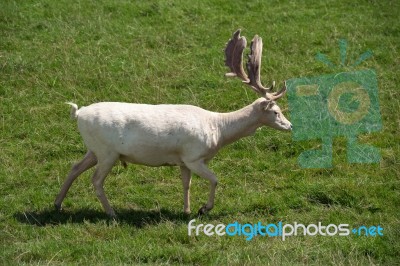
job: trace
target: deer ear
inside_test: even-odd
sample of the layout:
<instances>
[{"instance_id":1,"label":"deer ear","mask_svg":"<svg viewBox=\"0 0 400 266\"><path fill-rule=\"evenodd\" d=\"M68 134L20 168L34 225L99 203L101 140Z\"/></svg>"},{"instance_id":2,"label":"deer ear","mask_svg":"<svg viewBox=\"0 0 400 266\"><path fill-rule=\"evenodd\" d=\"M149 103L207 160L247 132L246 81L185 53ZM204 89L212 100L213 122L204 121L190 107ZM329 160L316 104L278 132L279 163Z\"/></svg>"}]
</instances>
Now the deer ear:
<instances>
[{"instance_id":1,"label":"deer ear","mask_svg":"<svg viewBox=\"0 0 400 266\"><path fill-rule=\"evenodd\" d=\"M265 111L271 108L273 105L274 104L272 100L265 100L267 101L262 101L261 104L261 109Z\"/></svg>"}]
</instances>

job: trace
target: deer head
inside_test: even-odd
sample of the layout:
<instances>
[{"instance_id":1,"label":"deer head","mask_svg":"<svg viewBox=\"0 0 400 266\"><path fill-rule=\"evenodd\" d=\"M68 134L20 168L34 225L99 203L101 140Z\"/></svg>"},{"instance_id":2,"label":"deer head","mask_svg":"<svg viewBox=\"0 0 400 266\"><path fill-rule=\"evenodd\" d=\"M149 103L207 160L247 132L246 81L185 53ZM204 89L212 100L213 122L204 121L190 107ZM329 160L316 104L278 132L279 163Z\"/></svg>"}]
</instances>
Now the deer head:
<instances>
[{"instance_id":1,"label":"deer head","mask_svg":"<svg viewBox=\"0 0 400 266\"><path fill-rule=\"evenodd\" d=\"M275 102L285 94L286 90L286 82L281 90L277 92L273 92L275 81L273 81L271 87L267 88L262 85L260 79L260 74L262 50L262 39L257 35L255 35L250 45L250 52L246 66L248 75L244 70L243 65L243 51L246 47L247 43L246 38L240 35L240 28L233 35L226 45L225 52L225 65L229 67L230 71L231 72L224 74L229 77L238 77L246 84L250 86L258 95L266 100L261 102L261 106L266 113L262 122L271 127L282 130L291 130L293 125L285 118L279 107Z\"/></svg>"}]
</instances>

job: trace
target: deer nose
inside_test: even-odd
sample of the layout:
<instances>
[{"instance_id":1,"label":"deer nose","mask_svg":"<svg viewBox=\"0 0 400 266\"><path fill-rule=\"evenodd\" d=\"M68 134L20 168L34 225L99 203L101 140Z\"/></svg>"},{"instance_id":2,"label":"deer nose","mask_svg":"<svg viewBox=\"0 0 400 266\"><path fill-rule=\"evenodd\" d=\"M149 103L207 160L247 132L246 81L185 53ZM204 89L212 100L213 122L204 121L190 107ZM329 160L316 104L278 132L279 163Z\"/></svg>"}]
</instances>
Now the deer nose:
<instances>
[{"instance_id":1,"label":"deer nose","mask_svg":"<svg viewBox=\"0 0 400 266\"><path fill-rule=\"evenodd\" d=\"M294 125L290 124L290 130L293 130L293 126Z\"/></svg>"}]
</instances>

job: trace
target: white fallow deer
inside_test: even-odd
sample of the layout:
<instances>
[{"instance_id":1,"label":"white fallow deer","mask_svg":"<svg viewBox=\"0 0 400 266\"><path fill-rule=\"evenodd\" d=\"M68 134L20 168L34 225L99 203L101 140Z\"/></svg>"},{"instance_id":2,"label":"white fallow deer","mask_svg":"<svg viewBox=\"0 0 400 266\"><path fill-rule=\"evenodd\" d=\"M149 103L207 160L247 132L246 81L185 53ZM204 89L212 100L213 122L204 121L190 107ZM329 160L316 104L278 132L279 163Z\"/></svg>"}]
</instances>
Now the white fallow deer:
<instances>
[{"instance_id":1,"label":"white fallow deer","mask_svg":"<svg viewBox=\"0 0 400 266\"><path fill-rule=\"evenodd\" d=\"M225 64L229 67L231 72L225 75L230 77L237 76L262 97L242 109L228 113L219 113L208 111L198 107L189 105L154 105L111 102L102 102L78 109L77 105L71 103L71 117L77 120L79 130L88 150L87 154L81 161L74 165L54 202L56 209L60 210L63 201L71 185L78 176L91 167L96 166L92 181L98 198L107 214L114 217L115 213L108 201L103 188L104 180L114 165L118 161L157 167L166 165L179 166L183 185L184 207L184 213L190 213L189 191L192 172L210 182L210 189L208 201L197 213L205 214L213 208L217 181L215 174L208 168L207 164L217 153L221 148L244 137L254 134L255 130L264 125L281 130L290 131L292 126L282 113L275 101L283 96L286 90L286 85L278 92L272 93L273 84L270 88L262 87L260 80L260 73L262 49L262 39L256 35L252 41L247 65L248 75L244 71L242 63L243 57L243 51L246 46L246 39L240 36L239 29L228 42L225 51L226 59Z\"/></svg>"}]
</instances>

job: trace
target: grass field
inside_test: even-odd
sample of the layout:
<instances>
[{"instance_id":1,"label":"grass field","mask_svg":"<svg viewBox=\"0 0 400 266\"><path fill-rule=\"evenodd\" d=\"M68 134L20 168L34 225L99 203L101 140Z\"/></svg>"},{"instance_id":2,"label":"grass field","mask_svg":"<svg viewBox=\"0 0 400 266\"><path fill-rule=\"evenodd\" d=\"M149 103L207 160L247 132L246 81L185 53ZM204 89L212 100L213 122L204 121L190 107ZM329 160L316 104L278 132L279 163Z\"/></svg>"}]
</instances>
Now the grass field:
<instances>
[{"instance_id":1,"label":"grass field","mask_svg":"<svg viewBox=\"0 0 400 266\"><path fill-rule=\"evenodd\" d=\"M400 264L400 110L400 19L400 1L197 1L53 1L49 0L25 1L2 0L0 6L0 265L30 264L150 264L279 265L391 265ZM332 70L314 59L317 52L325 53L335 64L339 63L338 39L346 39L349 45L348 62L352 62L369 48L375 54L356 69L374 68L378 76L379 97L383 127L381 132L361 135L361 141L380 148L382 158L380 164L348 164L346 158L346 138L334 139L334 167L329 169L301 169L296 161L301 152L320 145L320 141L293 142L290 134L265 128L258 130L254 136L242 140L223 149L209 165L219 178L215 209L195 223L226 224L237 221L241 223L309 223L364 225L381 225L384 229L384 236L371 237L350 235L346 237L294 236L284 241L276 237L257 237L248 242L244 237L187 236L188 222L198 216L183 216L183 195L178 169L170 167L158 168L130 165L126 170L118 164L106 180L105 190L119 217L115 222L107 219L95 195L90 180L91 170L84 174L74 183L64 203L64 210L61 214L53 210L53 201L73 163L83 157L85 149L74 121L69 120L69 107L63 103L70 100L81 106L100 101L119 101L141 103L193 104L212 111L227 112L241 108L256 99L256 95L238 81L224 78L223 47L233 31L240 27L249 40L255 33L263 37L264 49L262 76L265 84L275 80L281 85L285 79L334 73L351 69L347 67ZM191 193L192 212L206 203L209 183L198 177L193 177ZM286 96L280 103L282 108L288 108Z\"/></svg>"}]
</instances>

